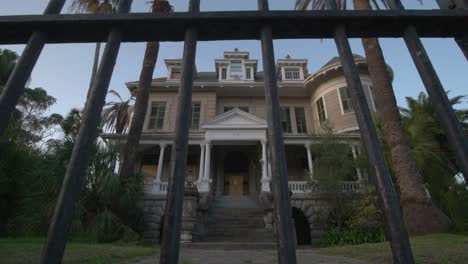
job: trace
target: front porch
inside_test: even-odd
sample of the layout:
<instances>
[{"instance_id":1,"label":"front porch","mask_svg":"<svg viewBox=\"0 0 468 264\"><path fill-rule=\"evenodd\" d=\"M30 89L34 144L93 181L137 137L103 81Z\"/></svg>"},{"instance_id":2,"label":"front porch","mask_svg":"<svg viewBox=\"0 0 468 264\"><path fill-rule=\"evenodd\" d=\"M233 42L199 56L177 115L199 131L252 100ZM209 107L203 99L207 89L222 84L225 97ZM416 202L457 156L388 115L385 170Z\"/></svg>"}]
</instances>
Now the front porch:
<instances>
[{"instance_id":1,"label":"front porch","mask_svg":"<svg viewBox=\"0 0 468 264\"><path fill-rule=\"evenodd\" d=\"M257 195L262 192L270 192L270 185L272 177L271 165L266 130L266 121L243 111L238 109L233 109L202 125L205 133L190 136L186 170L188 175L192 176L200 193L212 193L218 195L230 195L234 196L247 195ZM320 144L320 137L315 138L305 135L291 135L285 134L284 138L289 187L293 194L315 193L325 191L314 178L314 144ZM155 135L152 140L142 146L141 170L145 178L145 192L155 194L166 194L170 171L171 141L163 138L159 138ZM362 192L364 185L363 174L360 169L356 168L355 175L351 175L347 180L339 183L335 190L341 192ZM350 155L355 161L358 153L359 138L351 136L343 139L343 143L352 146Z\"/></svg>"}]
</instances>

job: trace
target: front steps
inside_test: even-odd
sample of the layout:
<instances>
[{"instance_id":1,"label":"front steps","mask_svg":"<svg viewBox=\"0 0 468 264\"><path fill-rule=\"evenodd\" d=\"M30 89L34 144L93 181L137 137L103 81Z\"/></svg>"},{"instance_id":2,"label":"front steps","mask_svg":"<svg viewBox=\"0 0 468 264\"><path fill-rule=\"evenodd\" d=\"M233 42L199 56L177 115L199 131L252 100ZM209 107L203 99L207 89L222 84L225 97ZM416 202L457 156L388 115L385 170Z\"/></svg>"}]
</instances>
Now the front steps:
<instances>
[{"instance_id":1,"label":"front steps","mask_svg":"<svg viewBox=\"0 0 468 264\"><path fill-rule=\"evenodd\" d=\"M202 242L187 244L183 247L194 248L238 249L274 249L276 244L272 230L266 230L263 219L264 213L259 205L256 197L252 196L220 196L216 197L205 224L206 232Z\"/></svg>"}]
</instances>

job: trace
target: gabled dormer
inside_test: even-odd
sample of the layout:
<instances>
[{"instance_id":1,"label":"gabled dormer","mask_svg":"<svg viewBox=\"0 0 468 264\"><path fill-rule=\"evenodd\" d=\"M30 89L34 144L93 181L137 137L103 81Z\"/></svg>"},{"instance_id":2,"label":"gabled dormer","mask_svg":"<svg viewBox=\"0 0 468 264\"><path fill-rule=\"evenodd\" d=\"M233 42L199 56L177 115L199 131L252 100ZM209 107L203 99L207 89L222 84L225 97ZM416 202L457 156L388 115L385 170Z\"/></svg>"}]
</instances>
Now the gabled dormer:
<instances>
[{"instance_id":1,"label":"gabled dormer","mask_svg":"<svg viewBox=\"0 0 468 264\"><path fill-rule=\"evenodd\" d=\"M278 79L284 82L300 82L304 81L305 75L306 77L308 73L307 68L307 59L293 59L288 55L283 59L278 59L276 66L277 75Z\"/></svg>"},{"instance_id":2,"label":"gabled dormer","mask_svg":"<svg viewBox=\"0 0 468 264\"><path fill-rule=\"evenodd\" d=\"M258 61L249 59L249 52L238 51L237 47L234 51L230 51L224 52L224 58L215 60L216 75L219 81L254 81L257 70Z\"/></svg>"},{"instance_id":3,"label":"gabled dormer","mask_svg":"<svg viewBox=\"0 0 468 264\"><path fill-rule=\"evenodd\" d=\"M166 65L168 74L167 76L167 80L170 81L180 81L182 70L182 59L168 59L164 60ZM197 75L196 66L195 68L194 77Z\"/></svg>"}]
</instances>

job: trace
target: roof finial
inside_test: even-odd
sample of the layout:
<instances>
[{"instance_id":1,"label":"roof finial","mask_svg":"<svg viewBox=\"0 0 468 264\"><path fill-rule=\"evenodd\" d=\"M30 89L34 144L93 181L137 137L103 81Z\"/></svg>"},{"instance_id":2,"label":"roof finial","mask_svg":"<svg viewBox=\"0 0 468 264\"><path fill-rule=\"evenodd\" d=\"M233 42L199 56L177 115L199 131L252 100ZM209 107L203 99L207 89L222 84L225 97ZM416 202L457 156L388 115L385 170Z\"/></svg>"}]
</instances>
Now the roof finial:
<instances>
[{"instance_id":1,"label":"roof finial","mask_svg":"<svg viewBox=\"0 0 468 264\"><path fill-rule=\"evenodd\" d=\"M238 48L235 48L234 51L237 52L239 51Z\"/></svg>"},{"instance_id":2,"label":"roof finial","mask_svg":"<svg viewBox=\"0 0 468 264\"><path fill-rule=\"evenodd\" d=\"M291 59L291 57L288 53L285 57L287 58L285 59Z\"/></svg>"}]
</instances>

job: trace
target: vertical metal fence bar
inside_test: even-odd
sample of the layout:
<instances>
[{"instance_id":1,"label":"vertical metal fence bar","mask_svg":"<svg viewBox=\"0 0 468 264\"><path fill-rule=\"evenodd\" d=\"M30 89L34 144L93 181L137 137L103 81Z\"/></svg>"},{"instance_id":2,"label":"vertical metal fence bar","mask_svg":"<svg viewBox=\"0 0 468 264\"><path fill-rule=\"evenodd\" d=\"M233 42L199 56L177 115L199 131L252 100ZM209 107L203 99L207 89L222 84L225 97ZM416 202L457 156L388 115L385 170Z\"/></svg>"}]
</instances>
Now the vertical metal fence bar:
<instances>
[{"instance_id":1,"label":"vertical metal fence bar","mask_svg":"<svg viewBox=\"0 0 468 264\"><path fill-rule=\"evenodd\" d=\"M171 161L171 174L169 179L168 190L164 219L160 260L160 264L177 264L179 257L180 239L183 204L187 157L188 151L189 123L191 111L192 93L192 88L195 70L195 60L198 34L196 26L192 25L185 31L185 37L183 59L182 71L178 95L178 100L175 129L175 136L172 150ZM189 5L189 12L198 13L200 9L200 0L190 0Z\"/></svg>"},{"instance_id":2,"label":"vertical metal fence bar","mask_svg":"<svg viewBox=\"0 0 468 264\"><path fill-rule=\"evenodd\" d=\"M46 34L42 32L34 32L29 39L27 44L22 53L2 92L0 96L0 134L1 136L6 128L7 128L11 114L23 92L26 84L46 42ZM43 15L50 14L59 14L63 7L66 0L51 0L45 10Z\"/></svg>"},{"instance_id":3,"label":"vertical metal fence bar","mask_svg":"<svg viewBox=\"0 0 468 264\"><path fill-rule=\"evenodd\" d=\"M343 23L335 29L335 41L352 101L358 123L361 136L371 168L370 172L374 179L374 183L377 191L382 209L384 213L386 228L392 251L394 263L410 264L415 262L414 261L407 231L403 221L401 209L388 167L383 154L365 95L359 75L349 43L346 32L346 28ZM330 9L336 10L337 6L335 0L328 0L327 2Z\"/></svg>"},{"instance_id":4,"label":"vertical metal fence bar","mask_svg":"<svg viewBox=\"0 0 468 264\"><path fill-rule=\"evenodd\" d=\"M464 133L460 122L452 106L445 90L430 60L422 43L414 26L408 26L404 31L403 37L409 51L418 71L433 105L437 118L445 132L448 141L451 148L454 153L457 163L463 174L466 183L468 186L468 141ZM391 9L396 10L403 10L404 8L399 0L389 0L388 3Z\"/></svg>"},{"instance_id":5,"label":"vertical metal fence bar","mask_svg":"<svg viewBox=\"0 0 468 264\"><path fill-rule=\"evenodd\" d=\"M89 159L92 146L97 136L97 129L100 122L101 114L117 57L120 47L122 35L121 30L115 29L109 33L106 45L92 89L84 110L82 123L79 130L73 149L58 199L53 218L49 227L47 240L42 252L41 261L42 264L57 264L62 262L63 255L67 240L68 233L82 186L82 180L85 175ZM119 6L118 12L121 14L129 12L131 6L132 0L121 0Z\"/></svg>"},{"instance_id":6,"label":"vertical metal fence bar","mask_svg":"<svg viewBox=\"0 0 468 264\"><path fill-rule=\"evenodd\" d=\"M271 156L272 174L272 190L274 199L275 213L275 222L277 229L277 238L278 264L294 264L297 262L296 257L296 244L293 227L292 213L290 203L289 191L288 186L287 169L282 128L280 114L280 107L275 67L274 51L272 35L272 29L270 25L262 25L260 35L261 39L263 64L265 80L264 81L266 106L267 111L268 137ZM258 0L258 9L261 11L269 11L268 0Z\"/></svg>"}]
</instances>

